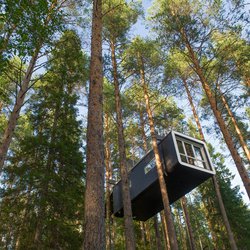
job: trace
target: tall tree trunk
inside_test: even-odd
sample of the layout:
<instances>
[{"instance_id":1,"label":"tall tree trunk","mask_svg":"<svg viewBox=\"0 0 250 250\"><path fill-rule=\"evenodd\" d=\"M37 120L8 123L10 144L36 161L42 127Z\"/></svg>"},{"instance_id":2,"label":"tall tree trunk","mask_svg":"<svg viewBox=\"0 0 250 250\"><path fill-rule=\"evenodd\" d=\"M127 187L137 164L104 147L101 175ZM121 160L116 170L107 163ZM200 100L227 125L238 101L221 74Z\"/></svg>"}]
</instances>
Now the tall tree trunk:
<instances>
[{"instance_id":1,"label":"tall tree trunk","mask_svg":"<svg viewBox=\"0 0 250 250\"><path fill-rule=\"evenodd\" d=\"M36 223L35 236L34 234L33 246L37 246L36 250L42 250L42 244L41 240L42 232L42 221L44 218L45 209L43 208L37 212L39 213Z\"/></svg>"},{"instance_id":2,"label":"tall tree trunk","mask_svg":"<svg viewBox=\"0 0 250 250\"><path fill-rule=\"evenodd\" d=\"M146 103L146 109L148 116L152 141L153 149L154 152L156 165L159 181L162 198L167 225L170 244L172 250L176 250L178 249L178 245L175 230L171 212L166 185L164 177L163 168L161 161L157 143L156 132L155 134L154 122L149 99L148 88L145 79L145 74L143 60L139 54L138 57L140 68L141 83L143 88L145 101Z\"/></svg>"},{"instance_id":3,"label":"tall tree trunk","mask_svg":"<svg viewBox=\"0 0 250 250\"><path fill-rule=\"evenodd\" d=\"M126 249L131 250L135 249L136 245L135 242L133 225L132 212L131 204L130 191L128 173L128 169L126 156L125 145L122 117L121 99L120 96L119 86L117 70L117 65L115 51L115 46L114 41L110 41L113 72L114 85L115 89L115 102L117 118L118 142L118 146L120 162L121 181L122 185L122 193L123 205L124 215L125 233Z\"/></svg>"},{"instance_id":4,"label":"tall tree trunk","mask_svg":"<svg viewBox=\"0 0 250 250\"><path fill-rule=\"evenodd\" d=\"M143 116L143 112L139 105L140 126L140 129L142 138L143 140L143 147L146 154L148 152L147 139L145 131L145 124ZM153 218L154 227L155 231L155 235L156 239L157 249L162 249L161 240L160 234L158 220L157 221L157 216L156 214Z\"/></svg>"},{"instance_id":5,"label":"tall tree trunk","mask_svg":"<svg viewBox=\"0 0 250 250\"><path fill-rule=\"evenodd\" d=\"M212 177L214 178L212 178L215 189L216 194L220 209L221 213L224 223L228 236L230 245L232 250L236 250L238 249L235 241L233 233L231 229L231 228L227 215L222 198L219 185L215 176Z\"/></svg>"},{"instance_id":6,"label":"tall tree trunk","mask_svg":"<svg viewBox=\"0 0 250 250\"><path fill-rule=\"evenodd\" d=\"M192 227L191 225L189 216L187 208L187 200L185 196L184 195L181 199L181 203L184 214L184 216L187 228L189 239L190 244L190 248L191 250L195 250L196 249L195 244L195 243Z\"/></svg>"},{"instance_id":7,"label":"tall tree trunk","mask_svg":"<svg viewBox=\"0 0 250 250\"><path fill-rule=\"evenodd\" d=\"M40 40L37 46L34 50L34 52L31 58L26 72L19 91L17 95L15 104L10 116L7 127L6 127L0 147L0 171L2 170L7 153L8 150L15 130L22 106L23 106L25 97L28 90L29 90L29 86L33 71L38 58L38 55L42 46L43 42L44 41ZM54 10L57 6L58 2L55 0L51 5L49 8L48 14L46 17L44 25L46 27L51 19L52 13L53 15ZM13 26L13 30L17 27Z\"/></svg>"},{"instance_id":8,"label":"tall tree trunk","mask_svg":"<svg viewBox=\"0 0 250 250\"><path fill-rule=\"evenodd\" d=\"M143 147L146 154L148 152L147 139L145 131L145 122L143 116L143 112L139 106L140 123L140 125L141 129L140 129L143 142Z\"/></svg>"},{"instance_id":9,"label":"tall tree trunk","mask_svg":"<svg viewBox=\"0 0 250 250\"><path fill-rule=\"evenodd\" d=\"M214 208L211 202L210 201L206 201L206 202L202 200L203 206L206 208L204 212L205 214L205 216L207 220L207 224L210 231L211 235L212 244L215 249L217 249L218 241L217 233L214 227L214 223L213 222L210 218L211 214L213 214L214 210ZM210 210L206 209L208 208L206 207L211 208Z\"/></svg>"},{"instance_id":10,"label":"tall tree trunk","mask_svg":"<svg viewBox=\"0 0 250 250\"><path fill-rule=\"evenodd\" d=\"M144 247L145 249L146 247L147 242L146 237L145 226L143 222L140 221L139 224L140 226L141 240Z\"/></svg>"},{"instance_id":11,"label":"tall tree trunk","mask_svg":"<svg viewBox=\"0 0 250 250\"><path fill-rule=\"evenodd\" d=\"M166 220L164 215L164 211L161 211L160 214L162 225L164 236L164 240L166 249L169 250L170 250L170 244L168 234L167 225Z\"/></svg>"},{"instance_id":12,"label":"tall tree trunk","mask_svg":"<svg viewBox=\"0 0 250 250\"><path fill-rule=\"evenodd\" d=\"M111 195L110 188L110 184L109 182L112 178L111 156L110 147L111 143L110 138L110 127L108 114L107 113L104 115L105 123L104 121L105 127L105 132L107 136L105 144L105 157L106 175L105 173L106 181L106 228L106 233L107 237L106 242L106 248L107 250L111 250L113 248L112 243L112 223L111 210L110 193Z\"/></svg>"},{"instance_id":13,"label":"tall tree trunk","mask_svg":"<svg viewBox=\"0 0 250 250\"><path fill-rule=\"evenodd\" d=\"M155 216L153 217L154 221L154 227L155 231L156 243L157 250L162 250L162 246L160 234L158 223L157 216Z\"/></svg>"},{"instance_id":14,"label":"tall tree trunk","mask_svg":"<svg viewBox=\"0 0 250 250\"><path fill-rule=\"evenodd\" d=\"M150 231L150 225L151 227L150 222L151 221L146 221L148 222L143 223L145 229L146 239L146 246L150 248L151 250L154 246L154 243L152 238L153 238Z\"/></svg>"},{"instance_id":15,"label":"tall tree trunk","mask_svg":"<svg viewBox=\"0 0 250 250\"><path fill-rule=\"evenodd\" d=\"M3 107L3 103L4 102L0 101L0 114L1 114Z\"/></svg>"},{"instance_id":16,"label":"tall tree trunk","mask_svg":"<svg viewBox=\"0 0 250 250\"><path fill-rule=\"evenodd\" d=\"M199 239L200 249L204 249L203 246L200 235L199 234Z\"/></svg>"},{"instance_id":17,"label":"tall tree trunk","mask_svg":"<svg viewBox=\"0 0 250 250\"><path fill-rule=\"evenodd\" d=\"M183 250L187 250L187 244L186 231L182 224L182 220L179 208L174 207L176 208L174 208L174 212L176 219L177 224L179 231L179 240Z\"/></svg>"},{"instance_id":18,"label":"tall tree trunk","mask_svg":"<svg viewBox=\"0 0 250 250\"><path fill-rule=\"evenodd\" d=\"M218 184L216 176L214 175L212 178L216 195L220 210L223 220L228 236L231 249L236 250L237 248L236 244L231 228L227 215L223 201L220 190L219 184ZM185 79L183 79L183 83L185 87L188 97L190 105L192 109L194 118L195 118L196 124L198 128L201 139L205 142L205 139L203 131L200 123L199 118L194 105L193 101L192 96L188 87L187 83Z\"/></svg>"},{"instance_id":19,"label":"tall tree trunk","mask_svg":"<svg viewBox=\"0 0 250 250\"><path fill-rule=\"evenodd\" d=\"M247 192L249 199L250 197L250 180L247 173L246 169L243 164L242 160L236 149L231 135L227 128L225 121L223 119L221 111L217 108L217 101L203 73L203 71L200 65L195 53L188 40L184 30L182 28L181 33L181 34L186 46L191 60L192 60L193 66L200 80L213 112L222 133L225 141L231 154L236 166L241 178Z\"/></svg>"},{"instance_id":20,"label":"tall tree trunk","mask_svg":"<svg viewBox=\"0 0 250 250\"><path fill-rule=\"evenodd\" d=\"M90 76L90 86L88 104L88 114L87 137L87 155L86 178L86 186L84 208L84 238L83 249L88 250L105 249L105 227L104 184L104 173L105 169L104 158L103 129L103 82L102 59L102 0L94 0L93 3L92 28L91 47Z\"/></svg>"},{"instance_id":21,"label":"tall tree trunk","mask_svg":"<svg viewBox=\"0 0 250 250\"><path fill-rule=\"evenodd\" d=\"M241 146L244 151L245 154L249 162L250 162L250 152L246 143L244 139L240 129L234 116L228 104L226 99L221 91L219 86L217 86L217 89L221 98L223 104L226 109L234 127L239 140Z\"/></svg>"},{"instance_id":22,"label":"tall tree trunk","mask_svg":"<svg viewBox=\"0 0 250 250\"><path fill-rule=\"evenodd\" d=\"M145 248L147 248L147 246L149 243L151 244L150 230L149 229L148 222L144 222L140 221L139 223L140 227L141 240L144 247ZM136 145L135 138L130 139L132 140L132 156L133 162L132 166L130 165L132 168L135 164L134 159L136 158L135 153L135 149ZM151 245L150 246L151 248Z\"/></svg>"},{"instance_id":23,"label":"tall tree trunk","mask_svg":"<svg viewBox=\"0 0 250 250\"><path fill-rule=\"evenodd\" d=\"M37 49L36 49L29 63L26 73L22 82L21 87L16 98L16 101L12 112L11 113L6 129L5 129L2 141L0 148L0 171L2 170L7 153L17 124L17 121L19 117L21 109L23 105L26 93L28 91L29 85L31 78L37 59L40 48L39 48Z\"/></svg>"},{"instance_id":24,"label":"tall tree trunk","mask_svg":"<svg viewBox=\"0 0 250 250\"><path fill-rule=\"evenodd\" d=\"M27 208L30 203L31 197L30 193L31 189L30 191L30 186L28 186L27 189L27 196L28 196L24 202L24 207L23 211L20 215L21 219L21 223L19 227L18 228L18 234L16 238L15 246L15 250L21 249L20 248L22 234L27 222L27 217L28 213Z\"/></svg>"},{"instance_id":25,"label":"tall tree trunk","mask_svg":"<svg viewBox=\"0 0 250 250\"><path fill-rule=\"evenodd\" d=\"M188 86L187 82L185 78L182 78L182 81L186 91L188 97L189 103L191 107L193 115L194 118L200 135L202 141L203 140L204 142L204 135L202 130L202 126L201 126L197 112L195 106L193 102L193 99L189 89Z\"/></svg>"}]
</instances>

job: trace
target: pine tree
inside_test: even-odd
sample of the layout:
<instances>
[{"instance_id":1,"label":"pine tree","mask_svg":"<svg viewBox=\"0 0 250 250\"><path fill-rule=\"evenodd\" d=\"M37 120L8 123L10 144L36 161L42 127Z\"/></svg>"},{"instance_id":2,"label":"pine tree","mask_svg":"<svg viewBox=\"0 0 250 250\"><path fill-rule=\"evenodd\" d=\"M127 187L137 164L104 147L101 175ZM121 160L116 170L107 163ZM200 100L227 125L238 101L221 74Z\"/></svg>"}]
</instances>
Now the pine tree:
<instances>
[{"instance_id":1,"label":"pine tree","mask_svg":"<svg viewBox=\"0 0 250 250\"><path fill-rule=\"evenodd\" d=\"M84 240L83 249L87 250L105 249L105 211L104 204L105 200L104 191L104 174L105 170L104 159L103 123L103 86L102 53L102 19L103 15L102 6L102 0L93 0L92 27L91 49L90 72L90 83L88 101L88 109L87 142L87 154L86 185L84 215Z\"/></svg>"},{"instance_id":2,"label":"pine tree","mask_svg":"<svg viewBox=\"0 0 250 250\"><path fill-rule=\"evenodd\" d=\"M227 214L231 227L235 237L236 243L239 249L249 249L249 228L248 230L249 224L249 209L244 203L238 187L239 186L233 187L231 183L233 176L225 165L225 159L220 153L216 153L212 147L210 147L210 152L213 161L216 168L218 182L220 186L221 193ZM204 194L211 199L214 197L213 190L210 188L203 186L202 189L204 189ZM220 215L215 212L209 215L216 225L221 218L219 218ZM219 210L218 203L214 203L216 210ZM223 233L221 232L222 241L223 239ZM225 244L225 242L222 243Z\"/></svg>"},{"instance_id":3,"label":"pine tree","mask_svg":"<svg viewBox=\"0 0 250 250\"><path fill-rule=\"evenodd\" d=\"M118 144L120 163L122 190L124 218L125 233L126 245L126 249L135 249L136 245L134 237L133 223L132 214L130 194L129 188L128 169L125 144L124 131L123 119L122 114L122 108L120 92L121 80L118 73L119 69L117 54L117 45L125 42L125 38L128 33L129 28L135 23L139 13L137 9L131 5L131 6L119 0L117 1L109 2L107 6L105 4L104 9L107 9L107 13L104 17L104 37L108 42L110 47L111 53L112 73L113 83L114 81L115 98L116 116L118 135Z\"/></svg>"},{"instance_id":4,"label":"pine tree","mask_svg":"<svg viewBox=\"0 0 250 250\"><path fill-rule=\"evenodd\" d=\"M195 106L190 90L190 85L192 86L195 84L190 84L191 72L190 66L186 63L184 58L182 54L176 50L169 56L168 65L169 66L168 73L171 69L172 73L172 76L179 78L186 91L189 103L192 110L193 116L194 119L199 132L198 135L204 142L205 140L204 135L198 114L197 109ZM231 243L232 250L237 248L235 242L234 237L232 233L223 202L221 195L220 188L217 182L217 179L214 175L213 178L214 189L217 197L217 200L220 206L220 210L222 215L224 224L227 231L229 240ZM213 227L213 223L211 223L209 215L209 208L210 210L209 202L207 203L205 199L203 200L207 219L208 217L208 224L212 233L212 237L214 238L214 242L216 242L216 233L214 232L215 228ZM223 230L222 221L220 221L220 228L222 232ZM205 185L210 185L213 183L209 182Z\"/></svg>"},{"instance_id":5,"label":"pine tree","mask_svg":"<svg viewBox=\"0 0 250 250\"><path fill-rule=\"evenodd\" d=\"M76 105L79 98L76 92L76 87L83 84L86 77L86 70L83 66L87 64L87 59L81 51L80 40L73 31L67 31L58 42L52 55L53 60L48 69L47 77L39 83L39 87L33 95L27 111L28 115L28 121L30 128L23 138L12 151L12 156L5 168L4 190L2 196L1 208L2 214L1 218L3 227L12 227L12 213L16 214L15 225L9 233L11 239L8 243L8 247L15 249L54 249L59 248L80 249L82 243L81 230L83 230L82 222L83 216L83 206L82 199L84 191L84 184L83 179L84 175L83 154L81 150L81 126L77 118L77 112ZM6 237L3 230L0 230L2 239Z\"/></svg>"},{"instance_id":6,"label":"pine tree","mask_svg":"<svg viewBox=\"0 0 250 250\"><path fill-rule=\"evenodd\" d=\"M53 37L56 32L62 29L63 22L62 21L62 6L61 1L48 1L44 0L37 2L27 2L26 0L20 1L13 0L9 1L4 1L3 8L4 16L7 15L10 20L10 30L7 31L9 37L7 43L4 41L3 49L9 57L12 53L17 54L23 59L22 63L26 63L28 60L27 68L21 81L18 85L14 106L8 120L0 146L0 170L2 169L17 123L21 109L24 104L26 94L32 86L31 81L33 72L34 72L38 58L41 56L42 48L50 45Z\"/></svg>"},{"instance_id":7,"label":"pine tree","mask_svg":"<svg viewBox=\"0 0 250 250\"><path fill-rule=\"evenodd\" d=\"M136 38L128 49L126 54L127 58L127 66L128 70L132 70L135 74L140 80L141 86L143 90L145 100L145 104L149 122L150 131L155 158L161 193L164 206L164 212L166 219L169 237L170 245L172 249L178 249L178 245L175 231L170 207L168 197L164 175L157 144L156 132L155 130L153 114L150 101L148 81L146 79L146 70L156 73L160 66L162 62L160 56L157 52L156 48L156 44L152 41L144 41L140 38Z\"/></svg>"}]
</instances>

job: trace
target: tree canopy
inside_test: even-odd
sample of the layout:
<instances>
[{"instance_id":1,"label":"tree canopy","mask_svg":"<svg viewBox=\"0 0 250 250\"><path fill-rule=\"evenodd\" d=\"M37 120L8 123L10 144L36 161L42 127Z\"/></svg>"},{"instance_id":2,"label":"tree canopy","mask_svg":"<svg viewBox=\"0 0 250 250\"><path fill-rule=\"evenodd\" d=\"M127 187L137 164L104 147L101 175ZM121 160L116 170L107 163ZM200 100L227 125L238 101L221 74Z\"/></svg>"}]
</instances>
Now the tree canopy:
<instances>
[{"instance_id":1,"label":"tree canopy","mask_svg":"<svg viewBox=\"0 0 250 250\"><path fill-rule=\"evenodd\" d=\"M0 249L83 249L87 250L106 249L148 250L175 249L191 250L198 249L250 249L250 211L249 207L250 187L250 139L249 134L250 102L249 2L242 0L233 1L167 0L148 1L102 0L87 1L53 0L29 1L25 0L0 0L0 11ZM169 203L167 176L171 176L159 152L159 141L173 130L202 141L207 145L216 174L171 205ZM144 222L135 220L131 184L131 170L151 149L155 157L148 163L151 169L155 168L164 210ZM122 219L114 216L114 187L121 180ZM141 211L148 207L140 207Z\"/></svg>"}]
</instances>

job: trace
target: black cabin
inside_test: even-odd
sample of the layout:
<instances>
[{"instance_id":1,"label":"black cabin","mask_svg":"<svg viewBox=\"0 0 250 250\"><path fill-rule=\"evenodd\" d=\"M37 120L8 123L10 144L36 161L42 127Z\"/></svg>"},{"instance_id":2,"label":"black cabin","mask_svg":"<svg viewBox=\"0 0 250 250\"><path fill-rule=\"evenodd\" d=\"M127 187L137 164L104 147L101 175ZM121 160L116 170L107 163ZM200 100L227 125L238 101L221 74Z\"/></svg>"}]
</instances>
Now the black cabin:
<instances>
[{"instance_id":1,"label":"black cabin","mask_svg":"<svg viewBox=\"0 0 250 250\"><path fill-rule=\"evenodd\" d=\"M172 131L158 143L158 146L165 174L165 179L169 197L170 204L171 204L189 192L215 174L205 143L201 141L177 132ZM163 209L163 205L159 185L157 171L155 165L155 159L153 150L151 150L133 167L129 173L130 185L131 200L133 216L135 220L145 221ZM111 195L112 213L118 217L123 217L123 208L122 197L121 180L113 187L113 191Z\"/></svg>"}]
</instances>

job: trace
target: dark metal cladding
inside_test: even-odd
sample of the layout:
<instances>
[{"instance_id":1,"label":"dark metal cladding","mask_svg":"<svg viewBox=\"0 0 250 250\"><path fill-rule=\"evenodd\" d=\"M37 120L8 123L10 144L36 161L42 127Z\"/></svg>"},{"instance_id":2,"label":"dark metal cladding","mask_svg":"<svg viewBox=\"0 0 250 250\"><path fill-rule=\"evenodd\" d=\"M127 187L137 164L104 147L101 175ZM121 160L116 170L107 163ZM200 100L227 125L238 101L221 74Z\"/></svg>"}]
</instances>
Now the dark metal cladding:
<instances>
[{"instance_id":1,"label":"dark metal cladding","mask_svg":"<svg viewBox=\"0 0 250 250\"><path fill-rule=\"evenodd\" d=\"M172 130L158 145L160 154L163 166L164 166L165 177L170 203L171 204L186 194L205 181L215 173L210 160L209 155L204 142L195 139L176 132ZM163 205L162 201L157 172L154 160L154 153L152 149L133 167L129 173L132 211L134 219L138 220L145 221L163 209ZM112 213L118 217L123 217L123 211L121 182L120 181L114 186L111 198L111 205L113 201L113 208Z\"/></svg>"}]
</instances>

